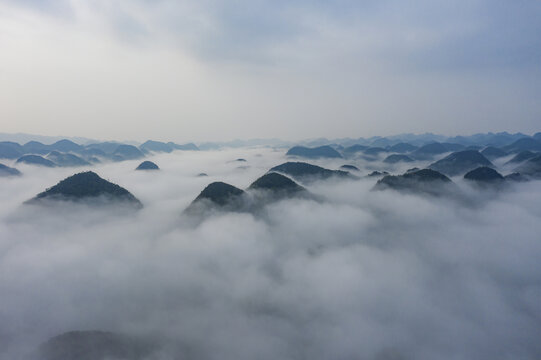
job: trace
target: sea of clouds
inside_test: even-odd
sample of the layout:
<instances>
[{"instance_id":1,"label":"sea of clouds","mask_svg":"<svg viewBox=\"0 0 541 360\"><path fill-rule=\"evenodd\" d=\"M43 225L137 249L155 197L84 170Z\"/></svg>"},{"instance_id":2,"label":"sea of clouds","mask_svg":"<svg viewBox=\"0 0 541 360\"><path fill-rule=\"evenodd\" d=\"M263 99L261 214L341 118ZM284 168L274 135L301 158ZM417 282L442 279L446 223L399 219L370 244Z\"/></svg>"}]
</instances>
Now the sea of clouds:
<instances>
[{"instance_id":1,"label":"sea of clouds","mask_svg":"<svg viewBox=\"0 0 541 360\"><path fill-rule=\"evenodd\" d=\"M149 158L162 168L157 172L133 171L139 161L103 164L91 168L101 176L128 189L145 204L142 210L130 213L115 209L66 204L49 208L21 204L66 177L84 169L18 166L25 176L0 180L0 359L19 359L53 336L72 330L103 330L139 336L161 337L168 344L155 359L376 359L541 359L541 182L520 183L500 193L476 190L459 180L455 180L469 200L427 197L390 191L370 191L377 179L320 181L306 187L325 200L291 199L273 203L257 216L246 213L219 213L194 223L182 212L211 181L224 181L243 189L272 167L286 161L283 150L252 148L229 150L164 154ZM361 175L384 164L358 161L348 162L362 166ZM347 162L340 160L311 162L335 169ZM209 177L196 177L203 171Z\"/></svg>"}]
</instances>

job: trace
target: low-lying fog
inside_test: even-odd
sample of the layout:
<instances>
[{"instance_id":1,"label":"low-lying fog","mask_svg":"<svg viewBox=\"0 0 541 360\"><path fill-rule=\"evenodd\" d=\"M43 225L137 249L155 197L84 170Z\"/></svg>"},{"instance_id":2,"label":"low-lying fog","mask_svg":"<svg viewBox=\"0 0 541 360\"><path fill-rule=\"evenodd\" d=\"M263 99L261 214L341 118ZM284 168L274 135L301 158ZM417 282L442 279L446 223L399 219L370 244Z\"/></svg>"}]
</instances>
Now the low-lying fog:
<instances>
[{"instance_id":1,"label":"low-lying fog","mask_svg":"<svg viewBox=\"0 0 541 360\"><path fill-rule=\"evenodd\" d=\"M20 204L62 179L85 169L18 166L24 176L0 179L0 359L17 359L53 336L72 330L104 330L144 336L160 336L181 349L184 359L541 359L541 181L518 184L500 193L472 191L461 180L453 179L474 199L467 204L447 198L431 198L388 191L370 192L377 179L318 182L307 186L310 191L325 197L327 201L287 200L269 205L264 216L234 213L215 214L198 225L188 222L181 213L208 183L221 180L243 189L273 166L286 161L283 151L262 148L199 152L178 152L150 157L162 170L155 172L133 171L140 161L128 161L95 166L91 169L106 179L125 187L143 202L145 208L133 214L66 204L49 209ZM357 164L363 175L383 164L336 160L310 162L334 169L345 163ZM158 359L170 359L172 355L165 349ZM396 173L420 164L409 164Z\"/></svg>"}]
</instances>

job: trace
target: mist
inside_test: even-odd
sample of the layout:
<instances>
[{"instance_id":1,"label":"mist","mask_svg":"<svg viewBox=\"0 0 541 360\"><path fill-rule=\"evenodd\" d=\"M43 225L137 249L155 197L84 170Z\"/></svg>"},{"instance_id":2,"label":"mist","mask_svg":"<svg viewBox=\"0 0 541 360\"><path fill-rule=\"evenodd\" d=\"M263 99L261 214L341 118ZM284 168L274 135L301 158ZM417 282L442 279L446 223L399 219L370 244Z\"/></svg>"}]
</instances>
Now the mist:
<instances>
[{"instance_id":1,"label":"mist","mask_svg":"<svg viewBox=\"0 0 541 360\"><path fill-rule=\"evenodd\" d=\"M130 190L145 206L138 212L125 213L112 206L108 208L66 203L51 207L21 205L26 200L77 171L73 169L18 166L25 176L0 180L0 359L22 359L50 337L72 330L103 330L136 336L160 338L164 346L152 359L531 359L541 357L541 269L538 262L541 255L541 182L518 183L500 193L475 191L458 179L454 179L468 201L403 194L392 191L371 191L376 179L319 181L306 187L324 200L288 199L269 204L260 214L219 212L193 223L182 212L199 193L211 181L223 181L243 189L274 166L287 161L281 148L242 148L217 151L177 152L150 157L162 170L155 172L136 172L137 160L93 166L97 174ZM384 168L384 163L355 161L365 175L369 168ZM335 170L344 161L320 160L314 162ZM237 158L248 160L239 168ZM209 177L196 177L204 171Z\"/></svg>"}]
</instances>

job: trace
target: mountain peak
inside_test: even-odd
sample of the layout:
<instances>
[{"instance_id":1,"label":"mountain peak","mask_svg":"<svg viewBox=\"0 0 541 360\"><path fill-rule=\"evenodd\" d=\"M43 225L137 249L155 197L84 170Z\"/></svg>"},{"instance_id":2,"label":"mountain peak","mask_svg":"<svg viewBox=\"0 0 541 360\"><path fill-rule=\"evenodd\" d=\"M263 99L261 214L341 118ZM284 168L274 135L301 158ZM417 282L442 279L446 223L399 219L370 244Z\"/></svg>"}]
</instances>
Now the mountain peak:
<instances>
[{"instance_id":1,"label":"mountain peak","mask_svg":"<svg viewBox=\"0 0 541 360\"><path fill-rule=\"evenodd\" d=\"M150 161L146 160L148 161L144 161L138 165L138 167L134 170L160 170L160 168L154 162Z\"/></svg>"},{"instance_id":2,"label":"mountain peak","mask_svg":"<svg viewBox=\"0 0 541 360\"><path fill-rule=\"evenodd\" d=\"M69 200L74 201L95 198L102 198L108 202L122 202L131 203L138 207L142 207L142 203L126 189L116 184L110 182L102 178L97 174L91 171L87 171L76 174L64 179L54 186L39 194L34 198L30 200L31 203L43 200Z\"/></svg>"},{"instance_id":3,"label":"mountain peak","mask_svg":"<svg viewBox=\"0 0 541 360\"><path fill-rule=\"evenodd\" d=\"M257 190L262 190L274 192L282 192L290 194L298 192L306 191L306 189L295 182L289 178L281 174L274 172L269 172L259 178L250 185L248 189Z\"/></svg>"}]
</instances>

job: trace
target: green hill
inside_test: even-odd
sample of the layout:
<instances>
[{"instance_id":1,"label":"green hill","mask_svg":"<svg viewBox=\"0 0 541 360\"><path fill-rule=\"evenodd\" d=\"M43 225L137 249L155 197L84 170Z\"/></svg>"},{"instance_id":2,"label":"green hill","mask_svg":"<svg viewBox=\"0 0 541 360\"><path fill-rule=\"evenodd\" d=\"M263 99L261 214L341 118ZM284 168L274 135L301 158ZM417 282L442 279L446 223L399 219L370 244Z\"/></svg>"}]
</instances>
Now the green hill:
<instances>
[{"instance_id":1,"label":"green hill","mask_svg":"<svg viewBox=\"0 0 541 360\"><path fill-rule=\"evenodd\" d=\"M268 171L276 172L288 175L297 180L306 182L316 180L324 180L332 177L343 178L350 178L352 179L357 178L346 171L326 169L322 167L302 162L287 162L274 167Z\"/></svg>"},{"instance_id":2,"label":"green hill","mask_svg":"<svg viewBox=\"0 0 541 360\"><path fill-rule=\"evenodd\" d=\"M142 207L141 202L126 189L116 184L110 182L102 178L91 170L73 175L61 181L54 186L39 194L34 198L29 201L32 203L39 202L43 200L67 200L72 201L85 200L94 198L98 198L106 203L113 202L118 202L129 203L138 207Z\"/></svg>"},{"instance_id":3,"label":"green hill","mask_svg":"<svg viewBox=\"0 0 541 360\"><path fill-rule=\"evenodd\" d=\"M5 165L0 163L0 177L18 176L22 175L20 171L16 169Z\"/></svg>"},{"instance_id":4,"label":"green hill","mask_svg":"<svg viewBox=\"0 0 541 360\"><path fill-rule=\"evenodd\" d=\"M470 171L464 175L464 179L480 182L486 182L503 181L504 177L495 170L491 168L487 167L479 167L471 171Z\"/></svg>"},{"instance_id":5,"label":"green hill","mask_svg":"<svg viewBox=\"0 0 541 360\"><path fill-rule=\"evenodd\" d=\"M134 170L159 170L159 167L153 162L149 161L145 161L138 165L138 167Z\"/></svg>"},{"instance_id":6,"label":"green hill","mask_svg":"<svg viewBox=\"0 0 541 360\"><path fill-rule=\"evenodd\" d=\"M450 176L460 175L478 167L483 166L492 167L493 165L489 160L476 150L466 150L455 152L438 161L437 161L427 167Z\"/></svg>"},{"instance_id":7,"label":"green hill","mask_svg":"<svg viewBox=\"0 0 541 360\"><path fill-rule=\"evenodd\" d=\"M403 192L422 193L432 195L441 195L447 192L454 184L447 176L431 169L423 169L416 171L408 172L402 175L395 176L391 175L386 176L379 180L374 187L374 190L382 190L391 189Z\"/></svg>"}]
</instances>

